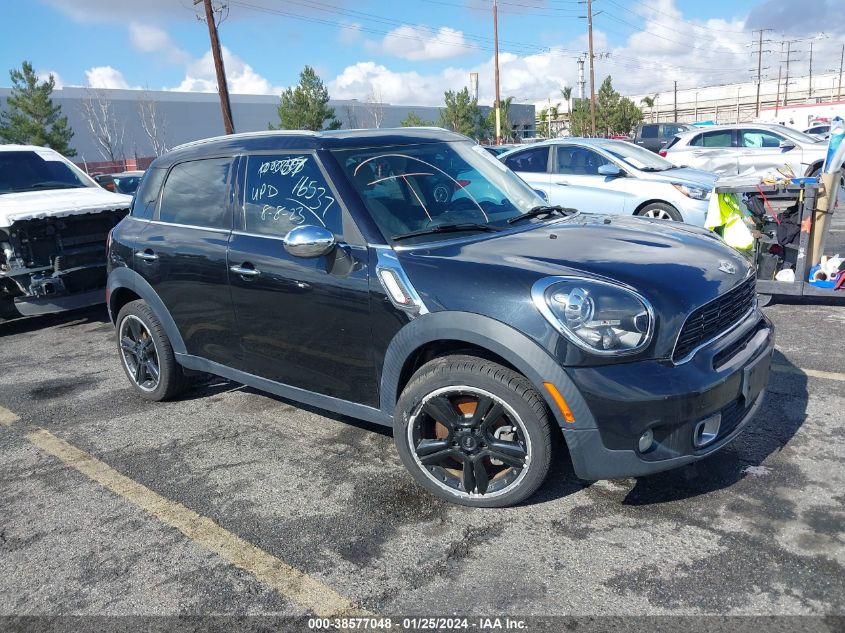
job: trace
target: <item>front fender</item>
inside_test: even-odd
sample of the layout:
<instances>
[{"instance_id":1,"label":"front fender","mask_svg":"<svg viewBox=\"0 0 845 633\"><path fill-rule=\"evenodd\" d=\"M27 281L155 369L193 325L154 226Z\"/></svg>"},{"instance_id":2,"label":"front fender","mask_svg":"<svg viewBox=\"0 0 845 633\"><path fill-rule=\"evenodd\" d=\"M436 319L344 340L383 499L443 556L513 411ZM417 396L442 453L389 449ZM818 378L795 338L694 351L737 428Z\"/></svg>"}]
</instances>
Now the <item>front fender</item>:
<instances>
[{"instance_id":1,"label":"front fender","mask_svg":"<svg viewBox=\"0 0 845 633\"><path fill-rule=\"evenodd\" d=\"M596 427L595 421L579 391L554 358L543 348L525 335L504 323L478 314L463 312L443 311L423 315L411 321L400 330L391 341L386 352L381 380L380 406L383 411L392 415L399 395L399 383L405 362L419 349L426 344L439 341L460 341L483 348L503 358L527 378L546 401L563 430L591 429ZM543 386L544 381L553 383L565 399L575 418L575 423L566 422L557 405Z\"/></svg>"}]
</instances>

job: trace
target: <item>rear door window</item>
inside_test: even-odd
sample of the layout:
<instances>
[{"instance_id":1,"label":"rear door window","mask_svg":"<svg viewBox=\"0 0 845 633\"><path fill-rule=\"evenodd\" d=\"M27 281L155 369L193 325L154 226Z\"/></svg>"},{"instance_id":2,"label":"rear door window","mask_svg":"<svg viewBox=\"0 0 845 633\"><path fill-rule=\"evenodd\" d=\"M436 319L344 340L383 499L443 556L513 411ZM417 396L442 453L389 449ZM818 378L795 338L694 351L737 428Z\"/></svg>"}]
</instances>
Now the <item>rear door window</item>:
<instances>
[{"instance_id":1,"label":"rear door window","mask_svg":"<svg viewBox=\"0 0 845 633\"><path fill-rule=\"evenodd\" d=\"M642 125L640 137L644 139L654 139L658 138L659 132L659 125L655 124L648 125Z\"/></svg>"},{"instance_id":2,"label":"rear door window","mask_svg":"<svg viewBox=\"0 0 845 633\"><path fill-rule=\"evenodd\" d=\"M515 172L541 173L548 172L549 152L548 145L524 150L507 156L504 160L505 165Z\"/></svg>"},{"instance_id":3,"label":"rear door window","mask_svg":"<svg viewBox=\"0 0 845 633\"><path fill-rule=\"evenodd\" d=\"M690 145L698 147L724 148L732 146L732 130L724 130L722 131L713 131L700 134L691 141Z\"/></svg>"},{"instance_id":4,"label":"rear door window","mask_svg":"<svg viewBox=\"0 0 845 633\"><path fill-rule=\"evenodd\" d=\"M159 212L159 220L163 222L208 228L231 229L231 223L227 193L228 180L232 158L212 158L179 163L171 169L163 189Z\"/></svg>"},{"instance_id":5,"label":"rear door window","mask_svg":"<svg viewBox=\"0 0 845 633\"><path fill-rule=\"evenodd\" d=\"M343 216L335 195L321 169L316 156L308 153L287 153L272 155L252 155L247 158L245 203L245 232L262 235L285 236L293 227L310 225L325 227L336 235L344 235Z\"/></svg>"}]
</instances>

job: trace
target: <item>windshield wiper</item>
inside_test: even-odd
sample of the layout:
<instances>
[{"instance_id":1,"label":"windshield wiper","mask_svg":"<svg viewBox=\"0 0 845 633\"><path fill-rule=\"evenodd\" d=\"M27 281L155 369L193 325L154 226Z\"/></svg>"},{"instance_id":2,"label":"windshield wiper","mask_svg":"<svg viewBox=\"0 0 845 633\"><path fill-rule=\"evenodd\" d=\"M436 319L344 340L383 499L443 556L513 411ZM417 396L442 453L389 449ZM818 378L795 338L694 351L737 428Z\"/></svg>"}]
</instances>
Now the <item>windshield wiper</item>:
<instances>
[{"instance_id":1,"label":"windshield wiper","mask_svg":"<svg viewBox=\"0 0 845 633\"><path fill-rule=\"evenodd\" d=\"M442 224L419 230L392 236L393 241L398 241L414 237L432 234L469 231L497 232L502 230L501 228L486 224L476 223L461 223L459 224Z\"/></svg>"},{"instance_id":2,"label":"windshield wiper","mask_svg":"<svg viewBox=\"0 0 845 633\"><path fill-rule=\"evenodd\" d=\"M557 213L563 216L573 215L578 213L577 209L565 208L559 205L540 205L542 206L537 206L519 215L507 220L508 224L512 224L522 220Z\"/></svg>"}]
</instances>

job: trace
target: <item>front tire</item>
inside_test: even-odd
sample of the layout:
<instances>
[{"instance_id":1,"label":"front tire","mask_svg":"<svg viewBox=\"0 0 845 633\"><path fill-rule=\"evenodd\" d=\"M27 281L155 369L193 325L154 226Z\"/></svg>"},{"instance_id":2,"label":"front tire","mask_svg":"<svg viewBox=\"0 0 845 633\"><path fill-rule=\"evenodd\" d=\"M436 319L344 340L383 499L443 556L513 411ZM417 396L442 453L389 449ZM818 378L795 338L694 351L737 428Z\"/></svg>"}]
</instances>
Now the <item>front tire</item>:
<instances>
[{"instance_id":1,"label":"front tire","mask_svg":"<svg viewBox=\"0 0 845 633\"><path fill-rule=\"evenodd\" d=\"M126 304L120 311L116 320L117 344L122 366L136 393L147 400L160 401L171 399L186 390L189 384L181 366L177 363L169 340L160 321L146 303L141 299Z\"/></svg>"},{"instance_id":2,"label":"front tire","mask_svg":"<svg viewBox=\"0 0 845 633\"><path fill-rule=\"evenodd\" d=\"M637 216L657 219L670 220L680 222L684 221L681 215L672 205L667 203L657 202L647 204L636 212Z\"/></svg>"},{"instance_id":3,"label":"front tire","mask_svg":"<svg viewBox=\"0 0 845 633\"><path fill-rule=\"evenodd\" d=\"M551 463L553 423L543 400L525 377L496 363L471 356L456 355L434 360L425 365L414 374L399 399L394 417L394 438L401 460L417 482L437 497L453 503L476 507L503 507L517 504L532 495L545 480Z\"/></svg>"}]
</instances>

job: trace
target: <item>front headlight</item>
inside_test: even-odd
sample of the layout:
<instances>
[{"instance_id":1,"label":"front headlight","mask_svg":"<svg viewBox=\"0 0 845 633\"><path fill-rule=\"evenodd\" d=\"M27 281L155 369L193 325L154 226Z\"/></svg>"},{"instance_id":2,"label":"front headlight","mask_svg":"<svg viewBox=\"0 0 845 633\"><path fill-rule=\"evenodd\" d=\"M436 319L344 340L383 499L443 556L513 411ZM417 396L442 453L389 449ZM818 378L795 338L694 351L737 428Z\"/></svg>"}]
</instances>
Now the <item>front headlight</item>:
<instances>
[{"instance_id":1,"label":"front headlight","mask_svg":"<svg viewBox=\"0 0 845 633\"><path fill-rule=\"evenodd\" d=\"M676 189L687 197L697 200L705 200L709 199L711 193L711 189L690 186L679 183L672 183Z\"/></svg>"},{"instance_id":2,"label":"front headlight","mask_svg":"<svg viewBox=\"0 0 845 633\"><path fill-rule=\"evenodd\" d=\"M633 354L645 348L650 342L655 326L653 309L647 300L637 293L624 287L607 282L574 277L549 277L537 281L532 288L532 301L552 326L574 344L585 350L598 355L618 355Z\"/></svg>"}]
</instances>

